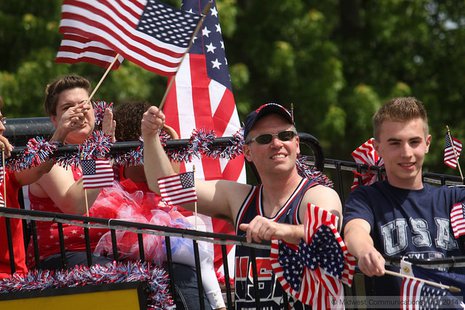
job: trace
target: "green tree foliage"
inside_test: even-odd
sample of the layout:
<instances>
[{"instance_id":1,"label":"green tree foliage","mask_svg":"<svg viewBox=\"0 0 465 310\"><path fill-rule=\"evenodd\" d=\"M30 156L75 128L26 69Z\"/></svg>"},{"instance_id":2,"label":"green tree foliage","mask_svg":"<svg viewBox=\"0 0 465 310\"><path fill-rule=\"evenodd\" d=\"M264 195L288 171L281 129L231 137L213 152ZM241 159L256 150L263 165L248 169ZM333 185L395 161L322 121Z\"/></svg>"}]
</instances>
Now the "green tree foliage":
<instances>
[{"instance_id":1,"label":"green tree foliage","mask_svg":"<svg viewBox=\"0 0 465 310\"><path fill-rule=\"evenodd\" d=\"M327 157L349 159L351 151L371 136L371 115L384 101L395 96L416 96L424 102L429 112L433 144L427 164L430 169L439 172L449 172L441 162L446 123L453 129L453 135L465 142L464 80L465 76L465 2L452 0L333 0L319 1L297 0L275 1L243 0L217 0L237 105L242 119L249 110L265 102L273 101L294 106L297 125L300 130L310 132L320 139ZM5 112L10 116L42 116L43 89L45 85L58 75L73 72L86 76L96 84L104 72L102 68L87 64L66 65L54 63L61 36L58 32L61 0L16 1L2 0L0 4L0 94L6 102ZM120 69L110 73L95 98L118 102L129 99L145 99L158 104L166 87L166 78L155 75L125 61ZM173 5L180 5L180 0L169 0Z\"/></svg>"}]
</instances>

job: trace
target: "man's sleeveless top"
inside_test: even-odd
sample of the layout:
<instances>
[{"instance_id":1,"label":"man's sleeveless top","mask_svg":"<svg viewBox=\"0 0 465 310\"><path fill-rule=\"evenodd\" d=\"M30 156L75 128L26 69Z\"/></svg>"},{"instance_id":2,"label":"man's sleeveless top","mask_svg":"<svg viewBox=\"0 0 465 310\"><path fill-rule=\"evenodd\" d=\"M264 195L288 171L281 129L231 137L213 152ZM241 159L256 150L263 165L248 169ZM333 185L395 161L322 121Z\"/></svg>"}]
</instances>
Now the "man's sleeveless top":
<instances>
[{"instance_id":1,"label":"man's sleeveless top","mask_svg":"<svg viewBox=\"0 0 465 310\"><path fill-rule=\"evenodd\" d=\"M284 292L279 284L276 280L273 272L271 266L269 249L254 249L258 276L258 294L260 298L260 305L261 309L284 309ZM236 250L235 285L236 309L255 309L255 296L256 294L253 283L252 262L252 248L243 246L237 246ZM299 219L299 206L307 190L319 184L308 179L302 179L300 183L286 202L272 219L276 222L291 224L302 224L303 219ZM243 203L238 213L236 220L236 234L243 237L246 233L238 229L241 223L249 223L258 215L265 217L262 202L262 185L252 187L252 188ZM293 309L301 308L294 304Z\"/></svg>"}]
</instances>

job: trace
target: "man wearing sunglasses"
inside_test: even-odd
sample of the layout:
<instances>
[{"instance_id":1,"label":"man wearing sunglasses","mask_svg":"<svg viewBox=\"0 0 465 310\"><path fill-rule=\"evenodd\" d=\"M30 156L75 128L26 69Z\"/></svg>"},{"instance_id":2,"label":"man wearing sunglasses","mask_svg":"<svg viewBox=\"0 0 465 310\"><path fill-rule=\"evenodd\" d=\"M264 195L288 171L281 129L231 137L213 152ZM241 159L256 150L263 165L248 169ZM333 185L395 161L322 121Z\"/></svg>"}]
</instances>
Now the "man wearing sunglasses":
<instances>
[{"instance_id":1,"label":"man wearing sunglasses","mask_svg":"<svg viewBox=\"0 0 465 310\"><path fill-rule=\"evenodd\" d=\"M267 103L250 113L245 121L244 132L245 143L243 149L246 160L255 166L262 184L255 186L225 180L195 181L198 200L198 211L209 216L226 219L235 225L237 234L245 236L248 242L259 242L280 239L297 245L304 235L303 223L307 204L312 203L339 216L341 212L341 202L338 195L333 189L320 185L312 180L302 178L297 172L296 161L300 152L299 139L291 114L283 106L273 103ZM258 292L255 292L252 274L251 248L238 246L236 250L236 270L235 279L236 309L255 309L255 297L258 293L261 306L265 309L281 309L285 300L283 291L275 279L269 257L271 251L255 249L258 275ZM157 180L161 177L175 174L161 144L158 133L164 123L164 115L157 107L150 107L144 115L141 126L144 140L144 167L148 183L151 190L159 192ZM303 309L302 305L297 303L292 306L296 309ZM182 206L194 210L194 204L187 204Z\"/></svg>"}]
</instances>

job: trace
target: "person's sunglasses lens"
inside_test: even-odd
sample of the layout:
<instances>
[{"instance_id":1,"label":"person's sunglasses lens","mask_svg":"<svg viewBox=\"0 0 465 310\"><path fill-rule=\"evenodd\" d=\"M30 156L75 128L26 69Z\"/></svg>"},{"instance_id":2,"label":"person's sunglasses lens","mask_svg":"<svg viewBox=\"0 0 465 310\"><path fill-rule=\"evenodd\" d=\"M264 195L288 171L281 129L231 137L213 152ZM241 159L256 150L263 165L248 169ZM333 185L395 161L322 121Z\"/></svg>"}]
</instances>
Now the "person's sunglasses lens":
<instances>
[{"instance_id":1,"label":"person's sunglasses lens","mask_svg":"<svg viewBox=\"0 0 465 310\"><path fill-rule=\"evenodd\" d=\"M268 144L272 141L272 137L274 137L270 134L262 134L264 135L257 136L255 139L255 141L259 144Z\"/></svg>"},{"instance_id":2,"label":"person's sunglasses lens","mask_svg":"<svg viewBox=\"0 0 465 310\"><path fill-rule=\"evenodd\" d=\"M288 141L292 139L295 135L296 134L292 131L283 131L279 133L278 134L278 138L282 141Z\"/></svg>"},{"instance_id":3,"label":"person's sunglasses lens","mask_svg":"<svg viewBox=\"0 0 465 310\"><path fill-rule=\"evenodd\" d=\"M259 144L268 144L271 142L274 135L270 134L262 134L264 135L257 136L254 140ZM292 139L295 135L296 134L292 131L282 131L277 134L278 139L282 141L288 141Z\"/></svg>"}]
</instances>

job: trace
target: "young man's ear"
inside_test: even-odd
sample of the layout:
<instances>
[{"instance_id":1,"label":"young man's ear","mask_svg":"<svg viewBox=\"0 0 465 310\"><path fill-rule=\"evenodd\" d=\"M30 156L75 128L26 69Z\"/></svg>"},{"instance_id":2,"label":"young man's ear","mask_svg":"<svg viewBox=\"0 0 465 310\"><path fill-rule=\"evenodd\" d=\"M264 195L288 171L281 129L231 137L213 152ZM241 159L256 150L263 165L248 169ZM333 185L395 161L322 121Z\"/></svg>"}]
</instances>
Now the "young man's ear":
<instances>
[{"instance_id":1,"label":"young man's ear","mask_svg":"<svg viewBox=\"0 0 465 310\"><path fill-rule=\"evenodd\" d=\"M426 149L425 153L428 153L429 152L429 148L431 144L432 136L430 135L429 134L426 138Z\"/></svg>"}]
</instances>

